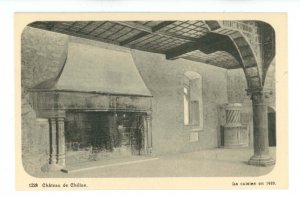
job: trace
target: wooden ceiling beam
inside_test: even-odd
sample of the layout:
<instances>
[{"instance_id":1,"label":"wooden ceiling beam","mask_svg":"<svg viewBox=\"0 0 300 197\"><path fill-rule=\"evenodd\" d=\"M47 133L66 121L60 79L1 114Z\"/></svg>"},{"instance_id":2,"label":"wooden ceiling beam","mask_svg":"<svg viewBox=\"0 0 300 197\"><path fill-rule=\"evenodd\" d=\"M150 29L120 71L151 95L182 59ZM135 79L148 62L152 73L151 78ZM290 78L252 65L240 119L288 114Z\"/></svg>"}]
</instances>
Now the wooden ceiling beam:
<instances>
[{"instance_id":1,"label":"wooden ceiling beam","mask_svg":"<svg viewBox=\"0 0 300 197\"><path fill-rule=\"evenodd\" d=\"M174 23L176 21L166 21L162 22L153 27L152 28L152 32L155 32L160 30L165 27Z\"/></svg>"},{"instance_id":2,"label":"wooden ceiling beam","mask_svg":"<svg viewBox=\"0 0 300 197\"><path fill-rule=\"evenodd\" d=\"M186 43L168 51L166 54L166 58L169 59L177 59L184 55L188 53L196 50L200 50L204 53L208 54L212 52L214 50L212 47L212 45L216 43L221 41L223 36L215 33L209 33L206 35L201 37L196 41L198 42L192 42Z\"/></svg>"},{"instance_id":3,"label":"wooden ceiling beam","mask_svg":"<svg viewBox=\"0 0 300 197\"><path fill-rule=\"evenodd\" d=\"M193 51L198 50L206 54L209 54L218 51L223 51L227 52L233 56L241 64L241 60L238 52L236 48L231 40L228 36L222 35L215 33L208 33L208 34L200 38L199 38L197 42L192 42L186 43L168 51L165 55L166 55L166 59L172 60L180 58L184 56Z\"/></svg>"},{"instance_id":4,"label":"wooden ceiling beam","mask_svg":"<svg viewBox=\"0 0 300 197\"><path fill-rule=\"evenodd\" d=\"M89 21L89 22L78 30L75 32L78 33L85 28L93 23L93 21Z\"/></svg>"},{"instance_id":5,"label":"wooden ceiling beam","mask_svg":"<svg viewBox=\"0 0 300 197\"><path fill-rule=\"evenodd\" d=\"M132 28L143 32L140 33L135 36L133 36L133 38L135 37L135 40L150 34L173 38L178 39L185 41L195 42L197 39L190 37L179 35L172 34L164 32L158 31L161 29L175 22L176 21L166 21L159 24L158 25L151 28L145 26L134 22L126 21L116 21L118 24ZM125 45L130 43L130 42L134 41L134 39L129 38L121 43L121 45Z\"/></svg>"},{"instance_id":6,"label":"wooden ceiling beam","mask_svg":"<svg viewBox=\"0 0 300 197\"><path fill-rule=\"evenodd\" d=\"M127 45L128 44L143 37L148 35L152 33L142 31L142 32L127 39L121 42L120 43L121 46Z\"/></svg>"},{"instance_id":7,"label":"wooden ceiling beam","mask_svg":"<svg viewBox=\"0 0 300 197\"><path fill-rule=\"evenodd\" d=\"M121 42L120 43L121 46L128 44L134 41L150 34L160 30L161 29L175 22L173 21L164 21L153 27L151 29L149 28L139 26L138 28L139 28L138 30L142 31L142 32ZM135 24L131 24L132 28L134 28L136 27L133 27L134 25Z\"/></svg>"},{"instance_id":8,"label":"wooden ceiling beam","mask_svg":"<svg viewBox=\"0 0 300 197\"><path fill-rule=\"evenodd\" d=\"M64 34L71 36L73 36L88 39L93 40L100 41L117 45L120 45L119 42L109 40L94 36L92 36L88 34L84 34L78 33L74 31L70 31L62 29L53 29L53 26L50 30L46 23L35 23L33 24L29 24L28 26L35 28L41 29L49 31L51 31Z\"/></svg>"},{"instance_id":9,"label":"wooden ceiling beam","mask_svg":"<svg viewBox=\"0 0 300 197\"><path fill-rule=\"evenodd\" d=\"M199 43L195 42L188 42L190 43L186 43L177 47L176 48L169 51L164 55L166 55L166 59L170 60L174 60L182 57L186 55L191 52L195 51L199 49Z\"/></svg>"},{"instance_id":10,"label":"wooden ceiling beam","mask_svg":"<svg viewBox=\"0 0 300 197\"><path fill-rule=\"evenodd\" d=\"M130 28L145 32L152 33L152 29L140 24L130 21L114 21L114 22L124 26L130 27Z\"/></svg>"}]
</instances>

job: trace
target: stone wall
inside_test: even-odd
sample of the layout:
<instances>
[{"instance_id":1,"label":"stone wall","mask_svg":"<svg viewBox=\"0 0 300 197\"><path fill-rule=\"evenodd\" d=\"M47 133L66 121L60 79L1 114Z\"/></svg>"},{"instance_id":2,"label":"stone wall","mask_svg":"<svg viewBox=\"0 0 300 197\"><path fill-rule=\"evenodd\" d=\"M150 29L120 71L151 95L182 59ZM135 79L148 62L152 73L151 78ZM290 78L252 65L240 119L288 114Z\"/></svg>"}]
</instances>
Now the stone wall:
<instances>
[{"instance_id":1,"label":"stone wall","mask_svg":"<svg viewBox=\"0 0 300 197\"><path fill-rule=\"evenodd\" d=\"M24 169L30 174L34 176L39 176L41 172L41 166L45 164L49 158L49 137L48 120L42 119L37 119L35 112L32 107L32 98L28 91L32 87L43 81L57 76L60 69L66 56L67 36L31 28L25 28L22 35L21 56L21 90L22 92L21 97L22 107L21 111L22 121L22 158Z\"/></svg>"},{"instance_id":2,"label":"stone wall","mask_svg":"<svg viewBox=\"0 0 300 197\"><path fill-rule=\"evenodd\" d=\"M246 88L247 90L247 84L246 79L244 73L242 69L235 69L233 70L228 70L227 73L227 80L228 98L228 102L233 103L241 103L243 106L242 110L241 119L244 123L248 122L249 126L250 136L250 143L252 146L253 136L252 107L252 103L250 97L250 95L247 95ZM270 107L274 109L276 109L276 91L275 68L275 62L273 61L270 66L267 73L265 82L264 87L264 91L266 91L266 104Z\"/></svg>"},{"instance_id":3,"label":"stone wall","mask_svg":"<svg viewBox=\"0 0 300 197\"><path fill-rule=\"evenodd\" d=\"M275 60L273 60L269 68L268 69L265 80L264 89L267 92L268 96L267 100L266 101L269 107L273 108L275 111L276 107L276 72Z\"/></svg>"},{"instance_id":4,"label":"stone wall","mask_svg":"<svg viewBox=\"0 0 300 197\"><path fill-rule=\"evenodd\" d=\"M252 107L252 103L249 95L247 95L247 83L244 72L241 67L240 69L229 70L227 71L228 85L228 102L231 103L240 103L242 104L241 115L241 121L242 123L247 125L250 137L249 135L249 143L251 147L253 144L253 128Z\"/></svg>"},{"instance_id":5,"label":"stone wall","mask_svg":"<svg viewBox=\"0 0 300 197\"><path fill-rule=\"evenodd\" d=\"M218 146L218 137L220 129L219 114L219 106L227 102L227 87L226 70L224 69L205 64L182 59L174 60L166 60L164 55L132 50L133 57L136 65L153 97L153 151L160 154L196 150L203 148L213 148ZM203 110L204 120L203 130L197 131L199 140L195 142L190 142L190 136L193 130L197 129L197 127L184 126L183 107L183 80L185 71L193 71L199 73L202 77Z\"/></svg>"},{"instance_id":6,"label":"stone wall","mask_svg":"<svg viewBox=\"0 0 300 197\"><path fill-rule=\"evenodd\" d=\"M49 137L48 120L36 120L36 115L32 107L32 100L27 90L37 84L43 81L57 76L65 60L67 45L68 42L77 42L120 51L131 52L135 63L146 85L153 96L153 101L152 105L153 111L152 117L153 149L153 153L158 155L163 154L197 150L201 149L218 147L220 127L222 123L222 118L220 118L220 106L234 98L239 101L241 96L234 96L232 91L228 96L227 89L233 88L232 85L227 85L228 76L228 72L224 69L205 64L182 59L174 60L166 60L164 55L138 51L94 41L71 37L65 35L32 28L25 28L22 37L22 149L24 166L27 172L34 176L39 176L41 166L47 162L49 150ZM185 71L193 71L198 73L202 76L203 112L203 129L199 130L196 127L184 126L183 107L183 79ZM198 132L198 141L190 142L191 133ZM240 74L236 73L233 77Z\"/></svg>"}]
</instances>

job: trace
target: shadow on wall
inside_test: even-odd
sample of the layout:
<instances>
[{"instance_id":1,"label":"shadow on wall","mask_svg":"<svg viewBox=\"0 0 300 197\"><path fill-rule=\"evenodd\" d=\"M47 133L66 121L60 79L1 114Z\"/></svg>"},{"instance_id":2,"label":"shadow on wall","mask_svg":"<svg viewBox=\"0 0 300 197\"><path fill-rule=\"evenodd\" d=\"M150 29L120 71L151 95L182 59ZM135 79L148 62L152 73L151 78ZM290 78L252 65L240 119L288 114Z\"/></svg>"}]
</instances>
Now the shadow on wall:
<instances>
[{"instance_id":1,"label":"shadow on wall","mask_svg":"<svg viewBox=\"0 0 300 197\"><path fill-rule=\"evenodd\" d=\"M272 147L276 146L276 113L275 109L271 108L273 107L268 107L268 134L269 142L269 146L273 146Z\"/></svg>"}]
</instances>

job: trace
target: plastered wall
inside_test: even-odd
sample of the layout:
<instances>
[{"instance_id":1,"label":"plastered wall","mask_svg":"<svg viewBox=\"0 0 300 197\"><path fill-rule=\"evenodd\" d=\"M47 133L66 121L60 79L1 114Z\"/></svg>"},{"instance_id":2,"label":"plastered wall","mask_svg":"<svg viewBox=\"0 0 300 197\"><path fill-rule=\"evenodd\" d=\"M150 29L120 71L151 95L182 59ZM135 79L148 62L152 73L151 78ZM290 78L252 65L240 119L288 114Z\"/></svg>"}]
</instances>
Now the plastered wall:
<instances>
[{"instance_id":1,"label":"plastered wall","mask_svg":"<svg viewBox=\"0 0 300 197\"><path fill-rule=\"evenodd\" d=\"M153 154L160 155L218 147L219 143L219 134L222 121L220 110L220 106L230 101L238 101L243 100L241 94L237 95L231 89L235 89L232 84L237 76L244 74L238 73L230 74L227 70L209 65L182 59L174 60L166 60L164 55L145 52L136 50L132 50L103 43L78 38L70 37L65 35L27 27L24 31L22 37L22 60L21 64L22 76L22 145L23 161L26 171L35 176L39 176L41 166L47 162L49 151L49 139L48 121L44 119L37 119L34 111L32 107L32 100L27 89L43 81L56 76L64 62L66 56L67 42L76 42L131 53L135 64L146 85L153 96L152 111ZM198 73L202 76L203 112L203 130L196 127L184 125L183 110L183 76L186 71L193 71ZM190 142L190 137L192 131L198 133L198 141Z\"/></svg>"},{"instance_id":2,"label":"plastered wall","mask_svg":"<svg viewBox=\"0 0 300 197\"><path fill-rule=\"evenodd\" d=\"M21 111L22 145L22 158L24 169L32 175L36 176L40 176L41 172L41 168L49 158L49 131L48 120L44 119L37 119L35 112L32 107L32 99L28 89L38 84L43 81L54 77L58 74L66 55L66 49L68 38L67 36L52 33L44 31L40 31L32 28L25 28L22 35L21 46L21 92L22 90L21 99Z\"/></svg>"},{"instance_id":3,"label":"plastered wall","mask_svg":"<svg viewBox=\"0 0 300 197\"><path fill-rule=\"evenodd\" d=\"M182 59L174 60L166 60L163 55L133 50L132 52L134 60L148 88L153 96L153 141L154 151L157 150L158 154L179 152L191 150L198 150L202 148L213 148L218 146L218 135L220 123L218 110L219 106L227 102L227 81L226 70L209 65L204 64ZM203 129L198 131L198 141L194 142L190 142L190 135L193 130L197 130L197 126L193 127L184 125L183 108L183 79L185 71L193 71L198 73L202 76L203 112L204 117Z\"/></svg>"},{"instance_id":4,"label":"plastered wall","mask_svg":"<svg viewBox=\"0 0 300 197\"><path fill-rule=\"evenodd\" d=\"M253 127L252 106L252 102L249 94L248 96L246 91L247 87L247 84L245 76L243 71L240 67L240 69L228 70L227 73L227 80L228 98L228 102L233 103L239 103L243 104L241 116L241 122L249 124L250 140L250 146L254 145L253 144ZM275 61L273 61L270 66L267 73L264 86L265 96L266 94L265 101L267 106L276 109L276 98L275 100L276 92L275 67Z\"/></svg>"}]
</instances>

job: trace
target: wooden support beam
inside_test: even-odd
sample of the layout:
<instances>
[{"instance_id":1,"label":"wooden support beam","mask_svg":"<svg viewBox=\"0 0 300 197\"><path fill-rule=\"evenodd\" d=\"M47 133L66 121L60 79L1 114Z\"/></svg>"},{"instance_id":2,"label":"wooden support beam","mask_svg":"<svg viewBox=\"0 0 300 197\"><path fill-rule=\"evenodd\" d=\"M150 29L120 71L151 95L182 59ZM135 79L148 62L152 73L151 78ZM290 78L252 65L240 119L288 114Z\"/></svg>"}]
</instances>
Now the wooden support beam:
<instances>
[{"instance_id":1,"label":"wooden support beam","mask_svg":"<svg viewBox=\"0 0 300 197\"><path fill-rule=\"evenodd\" d=\"M114 21L117 23L121 25L125 26L141 31L145 32L152 33L152 29L140 24L130 21Z\"/></svg>"},{"instance_id":2,"label":"wooden support beam","mask_svg":"<svg viewBox=\"0 0 300 197\"><path fill-rule=\"evenodd\" d=\"M224 51L230 54L231 54L241 65L242 61L238 52L235 46L229 37L227 36L214 33L208 33L208 34L200 38L199 38L197 42L190 42L182 45L173 49L172 49L166 53L166 59L172 60L177 59L186 55L186 54L196 50L200 50L202 52L206 54L210 54L217 51Z\"/></svg>"},{"instance_id":3,"label":"wooden support beam","mask_svg":"<svg viewBox=\"0 0 300 197\"><path fill-rule=\"evenodd\" d=\"M89 22L78 30L75 32L78 33L82 30L88 26L93 23L93 21L89 21Z\"/></svg>"},{"instance_id":4,"label":"wooden support beam","mask_svg":"<svg viewBox=\"0 0 300 197\"><path fill-rule=\"evenodd\" d=\"M165 21L163 22L162 22L157 25L153 27L152 28L152 32L154 32L158 31L167 26L170 25L176 21Z\"/></svg>"},{"instance_id":5,"label":"wooden support beam","mask_svg":"<svg viewBox=\"0 0 300 197\"><path fill-rule=\"evenodd\" d=\"M197 42L188 42L190 43L186 43L177 47L176 48L171 50L166 53L166 59L170 60L174 60L180 58L186 54L188 53L199 49L199 43Z\"/></svg>"},{"instance_id":6,"label":"wooden support beam","mask_svg":"<svg viewBox=\"0 0 300 197\"><path fill-rule=\"evenodd\" d=\"M150 29L143 26L139 25L136 27L131 23L133 22L127 22L132 28L139 28L138 30L142 31L142 32L121 42L120 43L121 46L128 44L134 41L150 34L160 30L161 29L175 22L173 21L164 21L155 26Z\"/></svg>"},{"instance_id":7,"label":"wooden support beam","mask_svg":"<svg viewBox=\"0 0 300 197\"><path fill-rule=\"evenodd\" d=\"M198 50L202 51L204 53L209 54L216 51L217 49L215 48L220 48L226 40L226 36L214 33L208 33L208 34L204 36L197 39L197 42L190 42L179 46L173 49L172 49L166 53L167 59L176 59L185 54L193 51Z\"/></svg>"},{"instance_id":8,"label":"wooden support beam","mask_svg":"<svg viewBox=\"0 0 300 197\"><path fill-rule=\"evenodd\" d=\"M128 21L116 21L118 24L132 28L143 32L146 32L149 34L158 35L160 36L173 38L182 40L186 41L190 41L194 42L198 40L195 38L179 35L172 34L158 31L160 29L172 23L172 21L167 21L162 23L164 24L158 24L158 25L151 28L145 26L134 22ZM122 42L124 42L123 45L127 44L129 44L125 42L126 40ZM141 34L141 35L136 37L142 37L142 33ZM174 20L173 22L175 22ZM146 33L143 33L144 34Z\"/></svg>"},{"instance_id":9,"label":"wooden support beam","mask_svg":"<svg viewBox=\"0 0 300 197\"><path fill-rule=\"evenodd\" d=\"M49 29L44 23L38 24L34 23L36 24L29 24L28 26L35 28L42 29L44 30L56 32L72 36L88 39L93 40L105 42L117 45L120 45L120 43L118 42L105 39L87 34L78 33L74 31L71 31L59 28L55 28Z\"/></svg>"},{"instance_id":10,"label":"wooden support beam","mask_svg":"<svg viewBox=\"0 0 300 197\"><path fill-rule=\"evenodd\" d=\"M141 38L150 34L149 32L142 32L129 38L121 42L120 43L121 46L128 44L132 42Z\"/></svg>"}]
</instances>

